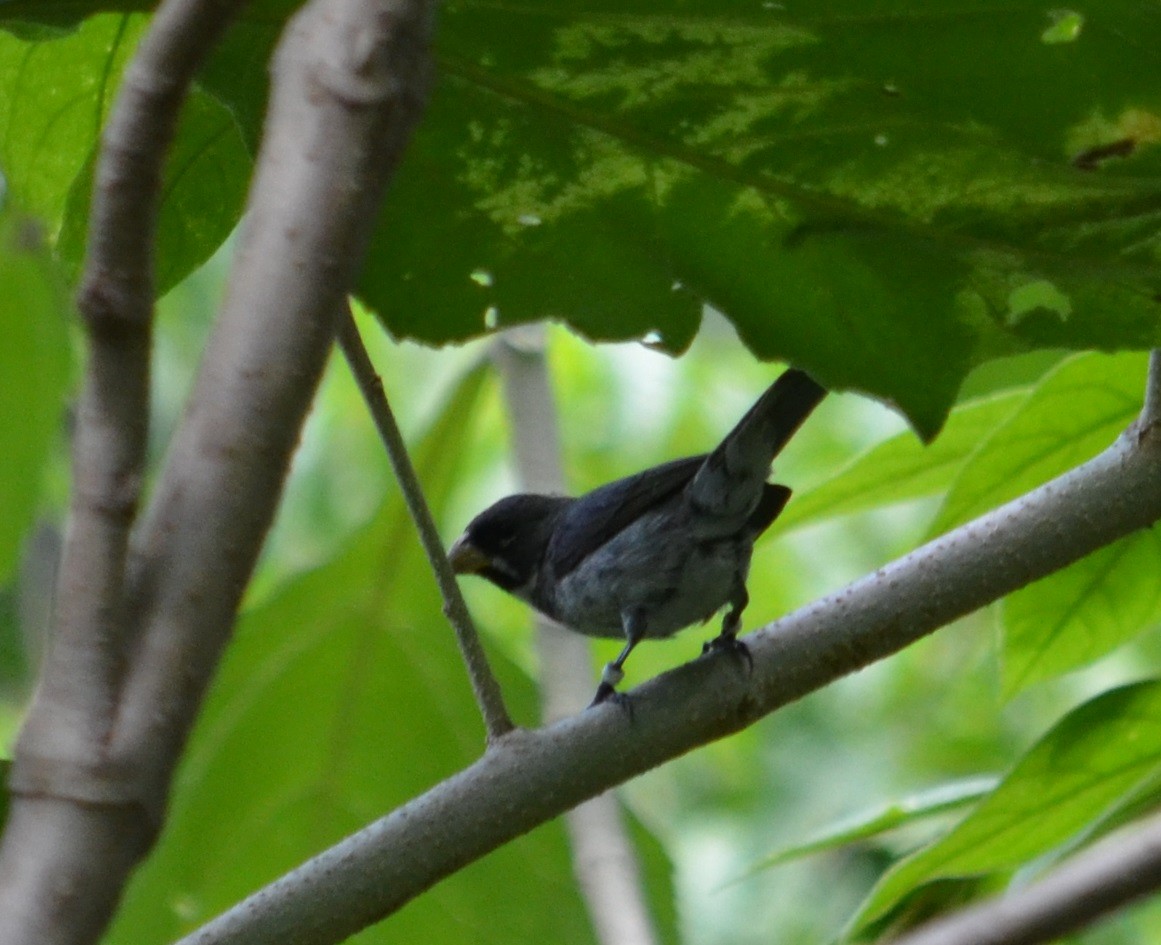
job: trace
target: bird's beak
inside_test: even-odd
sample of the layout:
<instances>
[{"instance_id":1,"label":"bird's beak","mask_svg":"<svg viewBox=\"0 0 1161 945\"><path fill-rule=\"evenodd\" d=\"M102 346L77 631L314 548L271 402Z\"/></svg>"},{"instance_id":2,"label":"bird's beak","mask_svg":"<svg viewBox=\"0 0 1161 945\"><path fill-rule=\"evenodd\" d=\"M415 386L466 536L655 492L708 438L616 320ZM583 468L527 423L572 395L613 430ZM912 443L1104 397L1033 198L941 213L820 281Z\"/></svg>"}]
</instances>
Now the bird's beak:
<instances>
[{"instance_id":1,"label":"bird's beak","mask_svg":"<svg viewBox=\"0 0 1161 945\"><path fill-rule=\"evenodd\" d=\"M448 558L454 573L459 574L473 574L478 573L491 564L491 559L470 542L466 534L459 538L453 543L448 552Z\"/></svg>"}]
</instances>

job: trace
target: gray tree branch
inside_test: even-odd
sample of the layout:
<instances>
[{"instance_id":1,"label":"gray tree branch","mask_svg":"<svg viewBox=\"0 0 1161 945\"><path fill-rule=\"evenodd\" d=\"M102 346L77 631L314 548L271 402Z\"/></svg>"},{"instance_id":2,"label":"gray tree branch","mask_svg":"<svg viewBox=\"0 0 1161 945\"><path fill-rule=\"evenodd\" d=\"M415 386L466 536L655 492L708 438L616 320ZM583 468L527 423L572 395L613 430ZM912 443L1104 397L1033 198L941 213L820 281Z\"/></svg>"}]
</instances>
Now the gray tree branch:
<instances>
[{"instance_id":1,"label":"gray tree branch","mask_svg":"<svg viewBox=\"0 0 1161 945\"><path fill-rule=\"evenodd\" d=\"M136 780L108 750L123 667L128 624L124 582L130 533L139 503L148 426L153 284L153 248L164 161L187 89L200 63L241 3L236 0L171 0L161 5L126 73L104 134L96 169L87 259L77 302L84 321L89 351L73 437L72 498L58 581L50 645L36 693L17 744L9 787L13 796L0 852L0 940L11 945L92 941L106 923L127 872L148 846L157 825L143 815Z\"/></svg>"},{"instance_id":2,"label":"gray tree branch","mask_svg":"<svg viewBox=\"0 0 1161 945\"><path fill-rule=\"evenodd\" d=\"M892 654L925 635L1140 528L1149 527L1161 517L1161 433L1154 425L1136 423L1098 457L1024 496L941 537L839 591L805 607L746 637L754 662L752 674L729 657L707 657L675 669L635 690L633 718L615 705L590 710L541 730L514 732L473 765L299 867L181 941L185 945L224 945L228 943L307 945L335 943L390 914L447 875L523 833L619 783L701 745L731 733L841 676Z\"/></svg>"},{"instance_id":3,"label":"gray tree branch","mask_svg":"<svg viewBox=\"0 0 1161 945\"><path fill-rule=\"evenodd\" d=\"M597 937L603 945L653 945L658 939L646 901L637 854L629 836L618 800L612 793L602 794L564 814L574 871ZM543 326L525 326L502 333L492 351L502 377L521 489L559 494L565 491L556 405L548 370ZM592 666L588 640L538 616L536 620L542 712L545 723L557 722L585 706L592 696L592 676L577 669Z\"/></svg>"},{"instance_id":4,"label":"gray tree branch","mask_svg":"<svg viewBox=\"0 0 1161 945\"><path fill-rule=\"evenodd\" d=\"M429 81L433 4L424 0L312 0L291 22L276 54L268 120L229 289L147 513L124 557L123 591L118 567L108 576L102 606L120 603L120 628L102 632L103 613L91 613L76 637L102 633L118 642L113 690L103 713L111 722L96 743L110 796L84 800L51 784L43 790L19 778L0 853L0 940L7 945L59 945L93 942L108 919L125 880L156 834L178 756L234 621L236 610L270 523L302 424L333 339L335 314L346 300L376 218L378 201L421 111ZM140 323L148 321L146 264L108 264L109 285L130 287L132 316L97 320L108 338L130 330L137 350L148 344ZM168 4L153 29L190 28L173 42L193 43L214 33L199 17L222 23L222 2ZM110 179L108 199L130 201L101 218L111 227L140 212L133 182L119 175L142 172L150 188L156 176L131 164ZM73 680L88 683L83 645L52 659L57 679L41 688L65 691ZM122 529L137 486L118 464L111 470L116 528ZM107 420L140 425L144 396L138 355L131 416L116 414ZM40 737L30 722L23 756L40 751ZM123 533L90 547L90 554L125 545ZM67 715L51 720L51 732L69 731L74 720ZM172 72L164 71L145 91L170 88ZM124 134L152 134L152 127L131 125ZM133 137L112 147L134 154ZM66 575L61 593L77 593ZM90 749L91 728L77 740ZM181 55L168 66L180 74Z\"/></svg>"}]
</instances>

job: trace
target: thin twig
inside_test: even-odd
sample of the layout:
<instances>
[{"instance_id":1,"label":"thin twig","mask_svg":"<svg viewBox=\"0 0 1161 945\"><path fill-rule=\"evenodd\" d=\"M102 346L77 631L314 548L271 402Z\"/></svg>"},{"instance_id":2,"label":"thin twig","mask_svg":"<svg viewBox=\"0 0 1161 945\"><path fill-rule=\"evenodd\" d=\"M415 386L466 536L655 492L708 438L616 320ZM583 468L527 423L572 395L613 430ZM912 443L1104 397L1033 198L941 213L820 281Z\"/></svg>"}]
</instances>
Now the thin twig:
<instances>
[{"instance_id":1,"label":"thin twig","mask_svg":"<svg viewBox=\"0 0 1161 945\"><path fill-rule=\"evenodd\" d=\"M542 730L516 732L478 762L307 862L183 940L183 945L220 945L243 940L252 945L330 945L393 913L439 880L578 803L699 746L742 729L767 714L851 672L890 655L950 622L1161 518L1161 435L1133 430L1089 462L1022 497L935 540L828 597L806 606L745 638L753 659L752 673L728 659L697 659L635 689L632 720L616 705L584 712Z\"/></svg>"},{"instance_id":2,"label":"thin twig","mask_svg":"<svg viewBox=\"0 0 1161 945\"><path fill-rule=\"evenodd\" d=\"M1161 814L1125 826L1069 860L1051 874L1036 883L935 920L894 941L894 945L1036 945L1051 942L1087 926L1161 886Z\"/></svg>"},{"instance_id":3,"label":"thin twig","mask_svg":"<svg viewBox=\"0 0 1161 945\"><path fill-rule=\"evenodd\" d=\"M605 793L576 807L565 815L575 875L599 941L607 945L651 945L659 941L645 896L637 854L626 827L618 799L613 793ZM564 492L560 442L555 400L548 370L543 325L515 327L497 337L492 356L501 373L521 487L531 492ZM548 724L559 720L585 706L592 694L591 654L587 639L541 618L536 618L542 715Z\"/></svg>"},{"instance_id":4,"label":"thin twig","mask_svg":"<svg viewBox=\"0 0 1161 945\"><path fill-rule=\"evenodd\" d=\"M491 669L478 633L458 586L405 444L385 394L384 388L359 334L350 306L339 318L338 341L381 437L408 509L414 521L424 550L436 578L444 603L444 612L453 627L485 725L490 745L514 729L499 686Z\"/></svg>"}]
</instances>

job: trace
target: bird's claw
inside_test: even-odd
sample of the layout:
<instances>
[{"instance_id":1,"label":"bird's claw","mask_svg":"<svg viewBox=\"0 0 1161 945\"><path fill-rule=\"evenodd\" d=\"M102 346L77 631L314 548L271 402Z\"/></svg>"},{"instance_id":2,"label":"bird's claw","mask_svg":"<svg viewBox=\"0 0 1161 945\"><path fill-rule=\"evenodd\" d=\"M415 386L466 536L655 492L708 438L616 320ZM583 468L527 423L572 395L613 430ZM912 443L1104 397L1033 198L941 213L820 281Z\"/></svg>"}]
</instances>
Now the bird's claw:
<instances>
[{"instance_id":1,"label":"bird's claw","mask_svg":"<svg viewBox=\"0 0 1161 945\"><path fill-rule=\"evenodd\" d=\"M748 645L733 635L724 632L703 644L702 656L717 652L727 652L741 657L746 662L748 671L753 672L753 658Z\"/></svg>"},{"instance_id":2,"label":"bird's claw","mask_svg":"<svg viewBox=\"0 0 1161 945\"><path fill-rule=\"evenodd\" d=\"M589 705L590 709L607 702L611 702L617 705L626 712L631 720L633 716L633 705L631 697L623 693L618 692L609 682L602 680L592 701Z\"/></svg>"}]
</instances>

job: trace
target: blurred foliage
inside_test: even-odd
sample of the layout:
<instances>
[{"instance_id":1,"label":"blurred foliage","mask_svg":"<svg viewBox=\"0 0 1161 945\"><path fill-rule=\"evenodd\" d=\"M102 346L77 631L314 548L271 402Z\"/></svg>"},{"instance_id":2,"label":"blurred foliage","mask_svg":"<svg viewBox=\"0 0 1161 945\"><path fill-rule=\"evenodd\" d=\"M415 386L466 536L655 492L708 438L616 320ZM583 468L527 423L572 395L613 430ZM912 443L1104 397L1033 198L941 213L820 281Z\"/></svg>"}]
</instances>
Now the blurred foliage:
<instances>
[{"instance_id":1,"label":"blurred foliage","mask_svg":"<svg viewBox=\"0 0 1161 945\"><path fill-rule=\"evenodd\" d=\"M388 203L364 281L361 321L447 536L513 484L502 408L479 342L437 351L376 333L377 316L397 335L444 342L549 314L593 337L644 340L595 348L560 329L550 333L569 485L576 491L716 442L776 372L752 356L793 358L833 384L869 391L902 407L915 429L934 432L963 384L961 400L930 447L880 402L843 392L830 396L776 465L796 497L754 557L747 625L756 627L1095 454L1133 419L1144 381L1145 357L1066 350L1141 348L1161 341L1157 228L1159 105L1152 75L1161 8L1122 1L1047 12L1041 4L828 2L792 11L776 3L532 2L516 7L460 0L444 5L438 51L442 77L428 118ZM797 945L895 927L1036 875L1112 824L1156 804L1158 700L1161 549L1144 531L760 722L625 786L654 907L666 942ZM376 437L345 367L335 361L315 407L244 614L182 768L162 844L131 886L109 942L162 943L472 760L482 748L478 715ZM0 449L0 733L11 731L31 684L64 491L62 418L71 362L57 267L72 276L82 256L95 144L148 4L11 0L0 9L0 159L9 198L42 221L47 241L11 210L0 228ZM158 283L174 289L159 306L150 470L161 463L220 292L229 246L259 136L267 55L291 3L257 0L215 54L183 115L163 195ZM446 882L358 941L591 941L559 825L548 825ZM480 581L464 584L521 723L535 724L535 655L527 610ZM1089 945L1118 945L1161 936L1161 905L1147 904L1077 938ZM703 636L694 630L633 657L631 684L698 654ZM619 649L612 640L594 645L594 668ZM689 350L676 362L653 349Z\"/></svg>"},{"instance_id":2,"label":"blurred foliage","mask_svg":"<svg viewBox=\"0 0 1161 945\"><path fill-rule=\"evenodd\" d=\"M427 115L392 189L359 290L394 335L441 343L553 314L595 340L643 338L670 351L682 351L696 334L703 301L726 313L755 355L803 364L832 387L860 389L897 402L925 438L938 431L968 371L997 356L1038 349L1145 348L1161 343L1157 202L1161 187L1161 99L1150 81L1161 9L1125 0L1052 11L1031 0L940 0L917 7L902 0L829 0L800 8L751 0L533 0L516 6L461 0L442 5L436 51L440 77ZM120 70L144 22L136 0L8 0L0 21L14 31L0 46L0 160L19 199L48 219L64 259L79 260L93 150ZM161 285L172 285L212 253L237 219L261 125L269 56L292 1L252 2L213 56L183 116L163 202L158 255Z\"/></svg>"}]
</instances>

